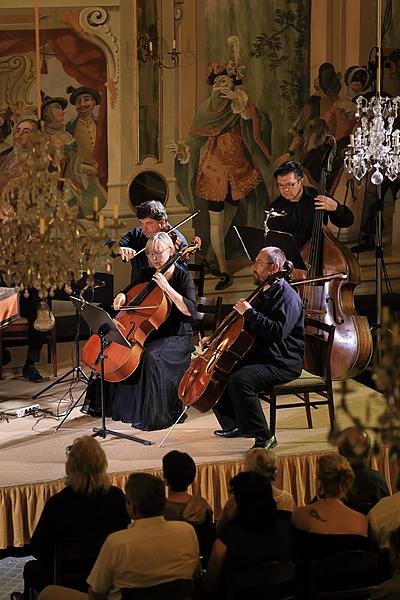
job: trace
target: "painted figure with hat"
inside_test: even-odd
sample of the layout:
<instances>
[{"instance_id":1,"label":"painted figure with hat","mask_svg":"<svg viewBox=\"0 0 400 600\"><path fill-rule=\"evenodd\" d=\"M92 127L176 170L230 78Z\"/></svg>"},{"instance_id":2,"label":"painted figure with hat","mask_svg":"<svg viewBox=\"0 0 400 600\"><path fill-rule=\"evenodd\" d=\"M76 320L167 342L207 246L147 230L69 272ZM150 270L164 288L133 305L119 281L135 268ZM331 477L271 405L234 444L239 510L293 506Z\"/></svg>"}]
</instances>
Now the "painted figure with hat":
<instances>
[{"instance_id":1,"label":"painted figure with hat","mask_svg":"<svg viewBox=\"0 0 400 600\"><path fill-rule=\"evenodd\" d=\"M227 39L235 59L223 64L213 63L209 69L207 80L211 88L210 96L200 105L194 118L187 140L172 141L167 147L175 156L175 173L180 201L192 210L201 209L196 225L203 228L195 231L203 238L209 233L210 244L217 261L217 266L209 265L211 273L221 277L215 288L221 290L231 285L233 281L232 275L228 270L225 249L225 238L238 211L241 224L255 226L263 222L263 210L268 206L268 196L266 186L270 162L270 123L267 117L259 112L242 88L245 66L239 64L239 40L235 35Z\"/></svg>"},{"instance_id":2,"label":"painted figure with hat","mask_svg":"<svg viewBox=\"0 0 400 600\"><path fill-rule=\"evenodd\" d=\"M93 152L96 140L97 124L97 120L93 113L94 109L100 102L100 94L93 88L83 86L78 88L70 86L65 90L70 94L70 102L76 109L77 117L67 123L66 129L74 138L78 147L78 152L85 164L95 166L95 162L93 159Z\"/></svg>"}]
</instances>

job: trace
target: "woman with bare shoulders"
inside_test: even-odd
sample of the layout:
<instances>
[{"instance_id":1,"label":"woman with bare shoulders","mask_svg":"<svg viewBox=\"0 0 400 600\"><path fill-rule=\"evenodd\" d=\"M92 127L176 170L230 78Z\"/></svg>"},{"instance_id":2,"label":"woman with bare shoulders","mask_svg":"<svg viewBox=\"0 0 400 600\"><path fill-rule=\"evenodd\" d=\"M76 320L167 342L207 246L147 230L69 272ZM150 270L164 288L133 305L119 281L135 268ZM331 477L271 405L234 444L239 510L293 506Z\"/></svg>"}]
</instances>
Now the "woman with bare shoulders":
<instances>
[{"instance_id":1,"label":"woman with bare shoulders","mask_svg":"<svg viewBox=\"0 0 400 600\"><path fill-rule=\"evenodd\" d=\"M317 502L296 509L292 516L296 545L300 555L310 558L320 558L343 551L359 549L368 549L368 522L365 516L347 507L342 501L351 487L354 479L354 473L348 461L342 456L333 453L321 456L318 461L317 470Z\"/></svg>"}]
</instances>

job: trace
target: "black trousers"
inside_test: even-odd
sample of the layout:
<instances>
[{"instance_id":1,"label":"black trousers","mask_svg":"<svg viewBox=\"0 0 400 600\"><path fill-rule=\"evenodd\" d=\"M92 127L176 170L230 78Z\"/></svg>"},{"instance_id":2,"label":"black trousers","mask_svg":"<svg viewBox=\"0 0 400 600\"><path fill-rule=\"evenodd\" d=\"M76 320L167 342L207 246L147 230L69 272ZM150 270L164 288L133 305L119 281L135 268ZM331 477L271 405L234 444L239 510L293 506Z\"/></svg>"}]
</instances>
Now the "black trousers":
<instances>
[{"instance_id":1,"label":"black trousers","mask_svg":"<svg viewBox=\"0 0 400 600\"><path fill-rule=\"evenodd\" d=\"M45 334L34 329L33 324L36 318L37 311L41 302L37 292L35 289L30 289L30 294L28 298L24 297L23 293L20 294L20 310L21 316L25 317L29 322L28 339L28 348L26 362L28 365L39 361L41 350L45 340Z\"/></svg>"},{"instance_id":2,"label":"black trousers","mask_svg":"<svg viewBox=\"0 0 400 600\"><path fill-rule=\"evenodd\" d=\"M214 412L222 428L227 429L236 427L244 434L250 437L257 437L268 438L272 435L269 429L258 397L258 393L278 383L285 383L296 378L298 374L290 374L275 367L263 364L244 364L232 373L227 382L223 396L214 408Z\"/></svg>"}]
</instances>

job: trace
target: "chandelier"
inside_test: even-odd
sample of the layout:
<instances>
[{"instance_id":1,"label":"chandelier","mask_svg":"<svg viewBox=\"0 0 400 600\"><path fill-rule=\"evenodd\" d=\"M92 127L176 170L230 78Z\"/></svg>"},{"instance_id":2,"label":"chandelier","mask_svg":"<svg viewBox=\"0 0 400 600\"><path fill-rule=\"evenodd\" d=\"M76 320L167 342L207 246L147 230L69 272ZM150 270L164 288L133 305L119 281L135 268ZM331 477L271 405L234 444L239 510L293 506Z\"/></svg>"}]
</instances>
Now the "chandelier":
<instances>
[{"instance_id":1,"label":"chandelier","mask_svg":"<svg viewBox=\"0 0 400 600\"><path fill-rule=\"evenodd\" d=\"M42 298L53 296L56 288L65 288L66 292L71 292L71 283L80 278L84 269L90 279L100 258L105 258L107 271L111 269L109 248L104 245L109 236L105 234L105 217L96 211L96 198L94 199L93 222L76 219L80 206L80 195L72 181L61 176L64 159L63 144L52 141L40 131L30 134L26 150L17 164L15 176L10 180L3 193L2 202L3 223L0 232L0 260L2 276L8 286L16 286L27 295L29 288L36 288ZM118 207L115 206L111 229L118 231L123 225L118 219ZM81 257L85 257L84 265Z\"/></svg>"},{"instance_id":2,"label":"chandelier","mask_svg":"<svg viewBox=\"0 0 400 600\"><path fill-rule=\"evenodd\" d=\"M3 191L0 201L0 273L7 286L16 286L28 296L30 288L36 288L41 298L52 297L58 287L70 293L73 282L79 279L83 271L87 272L89 285L93 280L94 271L100 267L100 258L105 264L105 269L111 271L110 250L104 243L110 238L105 233L105 215L98 212L98 199L94 197L92 219L77 219L81 203L80 193L73 181L64 176L66 158L63 144L57 136L49 136L40 130L40 108L41 104L40 87L38 0L35 1L36 65L38 116L37 128L29 135L24 149L16 149L16 162L13 174ZM124 225L118 218L118 205L114 205L112 221L107 224L116 238Z\"/></svg>"},{"instance_id":3,"label":"chandelier","mask_svg":"<svg viewBox=\"0 0 400 600\"><path fill-rule=\"evenodd\" d=\"M376 95L369 99L361 96L357 100L357 109L355 115L359 120L359 124L354 134L350 135L350 143L344 159L344 165L348 173L352 174L357 180L361 180L369 171L374 170L371 179L373 184L380 185L385 175L392 181L396 179L400 169L400 129L393 130L397 116L400 115L400 97L391 98L381 95L381 65L382 61L381 36L381 0L377 1L377 59L378 63L377 72Z\"/></svg>"}]
</instances>

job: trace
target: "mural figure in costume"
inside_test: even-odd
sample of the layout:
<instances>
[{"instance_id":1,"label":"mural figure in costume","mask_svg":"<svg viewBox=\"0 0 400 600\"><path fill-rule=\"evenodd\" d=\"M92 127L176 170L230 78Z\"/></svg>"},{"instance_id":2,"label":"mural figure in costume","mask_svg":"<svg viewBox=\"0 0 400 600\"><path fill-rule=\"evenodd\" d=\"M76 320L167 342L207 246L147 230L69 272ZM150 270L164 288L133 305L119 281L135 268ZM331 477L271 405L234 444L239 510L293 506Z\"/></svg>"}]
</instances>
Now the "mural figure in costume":
<instances>
[{"instance_id":1,"label":"mural figure in costume","mask_svg":"<svg viewBox=\"0 0 400 600\"><path fill-rule=\"evenodd\" d=\"M262 223L265 209L268 205L268 196L265 184L270 164L270 121L261 114L249 99L245 91L238 87L242 85L245 67L238 64L239 54L238 38L232 36L227 40L233 49L235 59L226 64L212 64L209 70L208 83L212 86L211 95L198 107L187 141L171 142L167 147L175 155L175 172L180 202L193 210L200 209L202 215L208 209L210 242L219 267L209 265L211 272L221 278L215 289L221 290L231 285L233 281L232 274L228 272L225 248L225 237L240 207L240 219L244 225L256 225ZM204 230L195 232L204 237Z\"/></svg>"}]
</instances>

